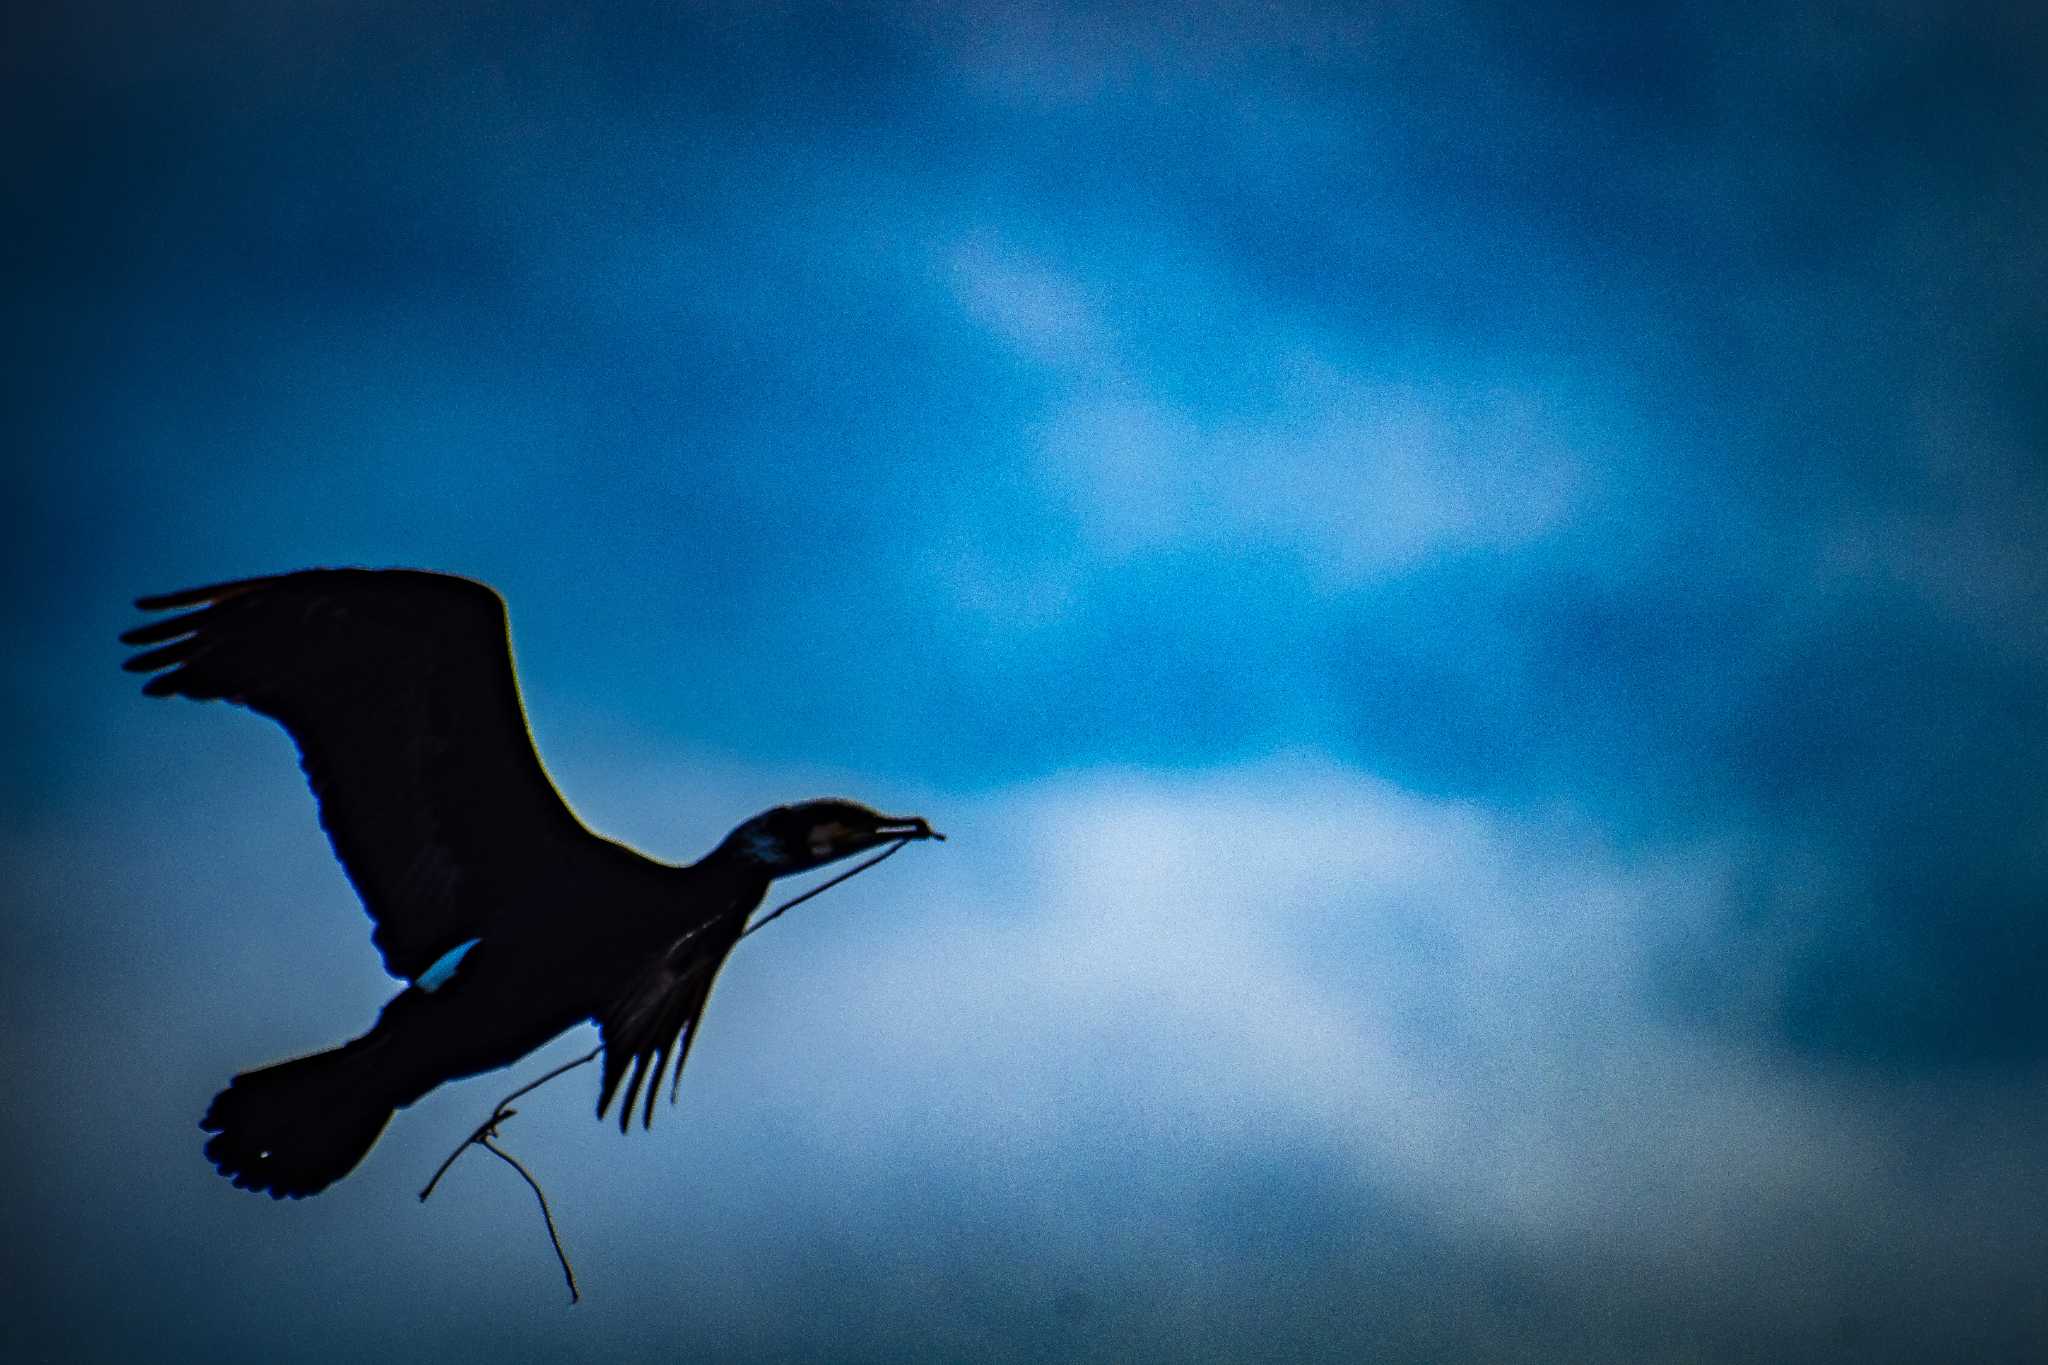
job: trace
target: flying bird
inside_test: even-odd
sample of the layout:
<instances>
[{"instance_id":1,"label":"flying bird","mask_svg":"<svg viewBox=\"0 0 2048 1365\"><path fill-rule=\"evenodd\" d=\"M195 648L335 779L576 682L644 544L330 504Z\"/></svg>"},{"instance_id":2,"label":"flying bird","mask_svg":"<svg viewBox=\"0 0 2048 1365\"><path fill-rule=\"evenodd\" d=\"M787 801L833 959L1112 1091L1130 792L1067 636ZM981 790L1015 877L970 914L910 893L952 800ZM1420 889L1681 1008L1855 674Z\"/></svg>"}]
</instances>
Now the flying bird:
<instances>
[{"instance_id":1,"label":"flying bird","mask_svg":"<svg viewBox=\"0 0 2048 1365\"><path fill-rule=\"evenodd\" d=\"M746 820L703 858L682 867L657 861L587 830L553 787L532 744L515 677L503 600L473 580L416 570L314 569L138 598L140 610L181 612L126 631L123 644L149 647L123 666L147 674L146 695L228 701L277 720L295 740L328 837L374 924L372 939L390 973L406 982L364 1035L333 1049L236 1075L201 1119L207 1158L237 1186L278 1198L314 1195L356 1168L396 1112L447 1081L507 1066L579 1023L597 1023L604 1057L597 1113L602 1120L623 1080L622 1132L644 1087L643 1128L650 1125L665 1067L674 1093L717 974L774 880L900 840L943 839L922 817L890 817L845 799L814 800L774 808Z\"/></svg>"}]
</instances>

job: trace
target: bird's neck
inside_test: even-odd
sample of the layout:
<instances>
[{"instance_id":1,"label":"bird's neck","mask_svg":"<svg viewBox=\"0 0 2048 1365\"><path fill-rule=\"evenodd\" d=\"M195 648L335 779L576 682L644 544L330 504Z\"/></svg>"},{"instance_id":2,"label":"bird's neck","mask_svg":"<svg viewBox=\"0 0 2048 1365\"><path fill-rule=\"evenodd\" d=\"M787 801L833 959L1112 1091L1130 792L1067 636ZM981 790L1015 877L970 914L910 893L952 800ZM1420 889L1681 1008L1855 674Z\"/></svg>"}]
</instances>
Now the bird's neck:
<instances>
[{"instance_id":1,"label":"bird's neck","mask_svg":"<svg viewBox=\"0 0 2048 1365\"><path fill-rule=\"evenodd\" d=\"M722 903L732 908L730 912L749 913L763 901L771 884L772 878L768 869L742 856L725 843L685 870L692 880L691 894L707 904Z\"/></svg>"}]
</instances>

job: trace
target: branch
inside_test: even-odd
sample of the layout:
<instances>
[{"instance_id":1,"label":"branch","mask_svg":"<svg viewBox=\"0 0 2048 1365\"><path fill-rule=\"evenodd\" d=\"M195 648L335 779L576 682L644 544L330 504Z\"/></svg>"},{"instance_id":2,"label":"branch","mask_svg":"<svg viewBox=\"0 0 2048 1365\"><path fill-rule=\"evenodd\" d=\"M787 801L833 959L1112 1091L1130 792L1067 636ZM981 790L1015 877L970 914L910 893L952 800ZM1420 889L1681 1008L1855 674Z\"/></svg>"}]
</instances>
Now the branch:
<instances>
[{"instance_id":1,"label":"branch","mask_svg":"<svg viewBox=\"0 0 2048 1365\"><path fill-rule=\"evenodd\" d=\"M518 1114L510 1103L558 1077L595 1060L602 1050L601 1046L578 1058L560 1066L512 1092L499 1101L490 1116L450 1153L417 1197L424 1203L461 1153L474 1144L489 1151L511 1166L532 1189L540 1206L553 1249L567 1281L572 1305L580 1301L580 1294L571 1264L564 1250L546 1197L539 1183L521 1163L490 1140L498 1136L498 1126Z\"/></svg>"},{"instance_id":2,"label":"branch","mask_svg":"<svg viewBox=\"0 0 2048 1365\"><path fill-rule=\"evenodd\" d=\"M745 930L739 937L743 938L756 932L793 907L880 863L904 848L910 839L899 839L873 857L783 903Z\"/></svg>"},{"instance_id":3,"label":"branch","mask_svg":"<svg viewBox=\"0 0 2048 1365\"><path fill-rule=\"evenodd\" d=\"M603 1049L601 1045L581 1057L554 1069L537 1079L517 1089L499 1101L492 1114L455 1148L437 1169L434 1175L418 1195L420 1201L425 1202L456 1159L472 1144L482 1144L486 1138L497 1136L496 1129L499 1124L516 1115L517 1111L509 1108L511 1102L563 1074L594 1061Z\"/></svg>"},{"instance_id":4,"label":"branch","mask_svg":"<svg viewBox=\"0 0 2048 1365\"><path fill-rule=\"evenodd\" d=\"M491 1140L499 1136L499 1126L518 1114L512 1102L566 1073L594 1061L603 1050L602 1044L584 1055L558 1067L503 1097L492 1112L447 1156L417 1197L424 1203L459 1156L471 1146L480 1146L510 1165L531 1188L539 1204L552 1245L570 1291L572 1304L580 1302L580 1293L571 1264L563 1248L544 1190L526 1167ZM911 840L899 839L871 858L785 902L745 930L740 937L750 935L799 904L876 865L902 849Z\"/></svg>"},{"instance_id":5,"label":"branch","mask_svg":"<svg viewBox=\"0 0 2048 1365\"><path fill-rule=\"evenodd\" d=\"M539 1204L554 1251L562 1268L571 1296L572 1305L580 1301L580 1293L570 1262L563 1249L546 1197L539 1184L523 1164L485 1137L477 1139L478 1144L510 1165L525 1181L534 1193Z\"/></svg>"}]
</instances>

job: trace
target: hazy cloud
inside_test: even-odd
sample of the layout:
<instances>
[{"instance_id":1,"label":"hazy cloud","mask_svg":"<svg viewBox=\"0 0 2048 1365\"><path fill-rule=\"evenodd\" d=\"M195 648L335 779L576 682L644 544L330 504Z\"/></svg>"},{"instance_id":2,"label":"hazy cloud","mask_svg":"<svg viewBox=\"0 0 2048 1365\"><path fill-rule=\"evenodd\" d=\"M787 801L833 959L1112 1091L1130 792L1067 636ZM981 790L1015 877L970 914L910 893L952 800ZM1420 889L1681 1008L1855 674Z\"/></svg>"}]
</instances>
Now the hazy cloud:
<instances>
[{"instance_id":1,"label":"hazy cloud","mask_svg":"<svg viewBox=\"0 0 2048 1365\"><path fill-rule=\"evenodd\" d=\"M1023 1322L1054 1331L1061 1298L1084 1286L1092 1341L1192 1318L1231 1332L1226 1306L1173 1306L1172 1278L1236 1274L1217 1248L1220 1191L1267 1183L1262 1218L1305 1239L1306 1273L1338 1278L1377 1265L1391 1227L1426 1229L1417 1276L1533 1275L1526 1299L1465 1312L1462 1331L1516 1333L1534 1303L1569 1315L1617 1294L1612 1336L1660 1359L1741 1331L1799 1353L1830 1343L1845 1321L1900 1354L1976 1339L1950 1315L2023 1294L2023 1249L2044 1212L2026 1174L2043 1135L2025 1076L1994 1085L1831 1074L1791 1054L1700 1033L1667 1007L1650 964L1675 939L1702 945L1731 888L1724 851L1708 847L1622 855L1567 811L1504 819L1303 757L1202 774L1107 772L981 796L917 794L955 838L892 864L752 941L729 969L678 1110L627 1142L588 1119L589 1086L572 1079L517 1126L517 1148L549 1178L597 1304L594 1340L623 1344L638 1305L691 1296L698 1333L730 1332L803 1290L768 1278L704 1301L691 1266L735 1236L759 1265L797 1266L822 1254L797 1210L887 1226L910 1197L928 1222L982 1227L1049 1277ZM507 1079L463 1085L410 1111L344 1191L285 1210L223 1190L200 1163L190 1116L228 1070L365 1024L380 990L360 920L302 811L282 810L232 842L164 829L186 871L170 902L149 868L104 867L42 908L87 913L113 896L147 897L179 930L145 952L45 945L35 1000L75 999L86 960L119 1010L31 1011L22 1044L40 1067L93 1075L74 1115L29 1141L62 1186L94 1169L117 1197L70 1211L87 1241L112 1237L115 1207L137 1202L208 1238L208 1265L266 1303L325 1313L276 1244L387 1211L347 1237L370 1261L349 1275L380 1282L405 1265L462 1317L545 1296L545 1258L516 1255L531 1213L484 1168L421 1212L406 1193ZM662 764L607 769L606 797L661 844L710 841L703 816L775 794L860 787L858 776ZM1357 1347L1434 1322L1438 1306L1409 1282L1387 1287L1338 1338ZM121 1040L140 1015L195 1051L169 1072ZM938 1276L951 1252L912 1241L890 1253L900 1285ZM964 1343L979 1290L920 1329L926 1342ZM516 1311L537 1343L587 1329L533 1306ZM255 898L252 870L280 896L317 902L285 924ZM761 1180L778 1182L769 1221L738 1231ZM1729 971L1770 972L1774 948L1757 941ZM665 795L673 767L699 772L686 808ZM483 1278L457 1267L501 1243L506 1262ZM306 975L304 953L332 954L342 975ZM229 1327L231 1314L181 1328L194 1343ZM1336 1209L1357 1222L1328 1242ZM205 1004L234 982L233 1010Z\"/></svg>"}]
</instances>

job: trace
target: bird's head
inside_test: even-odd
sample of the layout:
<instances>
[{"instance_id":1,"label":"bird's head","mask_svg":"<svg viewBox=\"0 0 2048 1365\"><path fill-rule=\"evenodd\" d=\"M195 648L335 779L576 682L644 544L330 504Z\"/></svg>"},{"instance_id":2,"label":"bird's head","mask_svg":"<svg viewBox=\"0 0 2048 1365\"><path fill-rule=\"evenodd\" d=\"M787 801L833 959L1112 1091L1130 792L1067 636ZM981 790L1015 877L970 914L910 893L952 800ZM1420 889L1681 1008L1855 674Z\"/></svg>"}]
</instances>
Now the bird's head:
<instances>
[{"instance_id":1,"label":"bird's head","mask_svg":"<svg viewBox=\"0 0 2048 1365\"><path fill-rule=\"evenodd\" d=\"M721 848L739 861L759 868L773 878L809 871L832 862L900 839L945 839L921 817L889 817L852 801L826 798L777 807L749 819L728 836Z\"/></svg>"}]
</instances>

